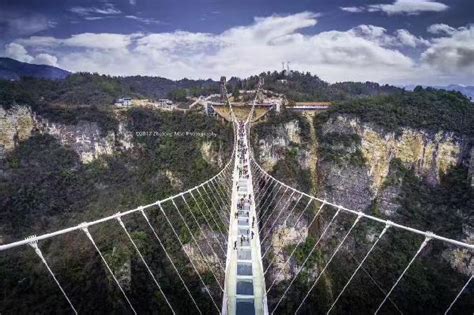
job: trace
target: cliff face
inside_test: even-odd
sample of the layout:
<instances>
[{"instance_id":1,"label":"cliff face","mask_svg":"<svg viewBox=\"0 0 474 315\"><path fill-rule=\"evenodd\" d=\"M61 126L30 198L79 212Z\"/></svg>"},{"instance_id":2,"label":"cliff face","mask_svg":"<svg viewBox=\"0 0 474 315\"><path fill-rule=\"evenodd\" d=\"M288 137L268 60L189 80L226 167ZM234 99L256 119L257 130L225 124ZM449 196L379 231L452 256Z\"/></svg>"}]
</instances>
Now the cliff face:
<instances>
[{"instance_id":1,"label":"cliff face","mask_svg":"<svg viewBox=\"0 0 474 315\"><path fill-rule=\"evenodd\" d=\"M388 215L393 214L397 205L393 203L396 193L396 186L387 184L392 162L396 159L400 161L404 167L411 170L426 183L433 186L440 184L440 176L447 173L450 168L463 164L470 165L468 154L471 150L468 138L461 136L457 136L449 132L430 133L422 130L416 130L409 128L402 128L400 133L386 132L382 129L372 125L361 123L358 119L340 115L330 119L319 128L321 140L331 135L354 136L360 139L360 143L353 143L345 149L348 156L359 150L363 163L338 163L340 159L321 159L319 164L321 176L320 187L322 194L328 198L348 207L360 210L367 210L375 199L380 197L383 201L379 210ZM325 150L340 153L337 143L332 143L326 146Z\"/></svg>"},{"instance_id":2,"label":"cliff face","mask_svg":"<svg viewBox=\"0 0 474 315\"><path fill-rule=\"evenodd\" d=\"M121 150L126 150L133 147L132 136L128 130L124 121L119 121L118 132L108 131L104 135L97 122L81 121L74 125L69 125L52 122L47 119L35 114L29 107L21 106L15 106L8 110L0 108L0 151L7 152L12 150L17 146L19 142L28 139L34 132L51 135L55 138L63 145L73 149L79 156L83 163L87 163L92 161L103 155L111 155Z\"/></svg>"},{"instance_id":3,"label":"cliff face","mask_svg":"<svg viewBox=\"0 0 474 315\"><path fill-rule=\"evenodd\" d=\"M368 211L375 199L381 198L380 211L387 215L394 214L397 207L395 200L398 192L396 182L391 180L391 166L394 160L399 160L405 168L413 171L421 180L432 186L440 185L440 177L454 167L462 165L470 169L469 176L472 176L474 148L467 137L456 135L450 132L433 133L403 127L401 133L387 132L376 126L360 122L357 118L339 115L316 127L318 134L316 139L311 138L307 141L302 141L300 135L302 131L297 120L292 120L274 128L272 132L258 138L256 148L257 158L267 171L272 171L277 162L284 159L286 150L295 150L299 167L305 171L316 166L319 179L312 183L320 196L353 209ZM320 148L318 156L313 156L315 149ZM336 138L336 141L327 141L326 138Z\"/></svg>"},{"instance_id":4,"label":"cliff face","mask_svg":"<svg viewBox=\"0 0 474 315\"><path fill-rule=\"evenodd\" d=\"M434 132L402 126L398 132L389 132L374 124L363 122L354 116L333 114L324 120L308 116L286 119L269 129L264 124L255 126L253 130L254 138L253 142L257 160L271 174L289 185L340 205L424 230L431 230L439 234L469 242L474 238L472 223L469 218L472 187L464 184L473 182L473 145L470 137L445 131ZM328 222L330 215L319 219L309 227L310 220L320 205L312 205L297 225L290 206L283 210L282 219L288 216L289 220L278 219L272 230L267 223L263 229L264 235L271 233L263 246L264 251L268 248L269 253L265 265L272 261L268 276L284 287L285 281L293 277L314 243ZM319 272L346 231L344 224L340 223L330 230L304 268L304 277L299 276L300 285L307 285ZM467 250L449 248L435 249L430 248L425 255L435 255L436 267L428 264L428 268L439 272L439 266L449 266L447 273L453 272L453 278L459 275L469 275L474 269L474 260ZM369 226L362 232L358 232L358 240L349 238L341 250L343 258L336 257L333 268L341 274L347 270L346 280L352 273L345 268L352 263L350 257L362 255L360 243L372 243L377 233L373 226ZM341 286L341 275L326 272L320 281L324 288L322 292L330 301L334 299L334 289ZM311 174L311 187L301 186L301 176L281 173L281 169L292 163L305 174ZM290 197L286 195L271 207L276 214ZM297 242L302 242L289 264L285 264ZM400 251L398 257L409 257L413 250ZM302 127L305 120L312 127L308 130ZM402 264L394 268L394 272L403 268ZM306 200L296 210L305 208ZM293 292L296 300L299 293ZM464 185L459 192L455 190ZM386 258L380 257L379 262Z\"/></svg>"}]
</instances>

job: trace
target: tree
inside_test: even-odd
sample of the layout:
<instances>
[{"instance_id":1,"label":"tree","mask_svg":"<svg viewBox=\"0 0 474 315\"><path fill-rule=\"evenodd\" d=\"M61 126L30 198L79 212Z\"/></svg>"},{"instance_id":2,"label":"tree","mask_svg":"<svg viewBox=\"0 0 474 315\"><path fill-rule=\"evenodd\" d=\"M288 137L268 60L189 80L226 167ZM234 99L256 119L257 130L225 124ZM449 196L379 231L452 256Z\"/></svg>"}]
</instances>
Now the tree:
<instances>
[{"instance_id":1,"label":"tree","mask_svg":"<svg viewBox=\"0 0 474 315\"><path fill-rule=\"evenodd\" d=\"M239 101L240 99L240 91L238 86L236 85L234 88L232 95L234 99L234 101Z\"/></svg>"}]
</instances>

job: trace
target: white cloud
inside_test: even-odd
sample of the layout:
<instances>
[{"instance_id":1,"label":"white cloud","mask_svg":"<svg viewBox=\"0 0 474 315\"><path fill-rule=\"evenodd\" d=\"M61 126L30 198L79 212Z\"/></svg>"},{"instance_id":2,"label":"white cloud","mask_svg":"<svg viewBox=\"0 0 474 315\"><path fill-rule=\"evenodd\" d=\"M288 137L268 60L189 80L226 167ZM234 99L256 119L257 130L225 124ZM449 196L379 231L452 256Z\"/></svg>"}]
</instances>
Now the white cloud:
<instances>
[{"instance_id":1,"label":"white cloud","mask_svg":"<svg viewBox=\"0 0 474 315\"><path fill-rule=\"evenodd\" d=\"M331 82L352 80L361 81L367 80L394 83L416 82L421 83L439 83L447 77L439 74L450 66L443 67L441 59L450 57L441 57L441 51L455 49L459 58L450 62L469 66L468 51L473 39L457 29L457 37L445 37L428 40L415 36L405 29L389 31L382 27L371 25L361 25L345 31L327 31L310 35L307 30L317 25L317 14L307 12L286 16L257 17L251 25L233 27L219 34L180 31L148 34L136 33L129 34L89 33L76 34L68 38L41 37L37 36L18 40L13 43L22 47L16 54L24 57L42 54L56 55L58 65L68 70L97 72L115 75L145 75L162 76L174 79L187 78L218 78L222 75L243 77L273 69L279 69L282 61L290 61L293 69L312 72ZM422 62L403 53L400 48L427 47ZM463 83L472 84L473 78L467 78ZM451 80L455 75L447 74Z\"/></svg>"},{"instance_id":2,"label":"white cloud","mask_svg":"<svg viewBox=\"0 0 474 315\"><path fill-rule=\"evenodd\" d=\"M421 56L423 62L436 69L444 73L454 74L459 73L474 77L474 25L457 29L449 29L449 32L446 37L441 37L433 39L433 43Z\"/></svg>"},{"instance_id":3,"label":"white cloud","mask_svg":"<svg viewBox=\"0 0 474 315\"><path fill-rule=\"evenodd\" d=\"M389 15L402 14L417 15L423 12L440 12L448 9L450 7L443 3L431 0L396 0L391 4L375 4L363 6L339 7L344 11L353 13L370 12L383 12Z\"/></svg>"},{"instance_id":4,"label":"white cloud","mask_svg":"<svg viewBox=\"0 0 474 315\"><path fill-rule=\"evenodd\" d=\"M131 42L131 38L135 35L127 35L107 33L82 33L80 34L73 35L69 38L61 41L63 45L74 47L88 48L105 49L109 49L126 48Z\"/></svg>"},{"instance_id":5,"label":"white cloud","mask_svg":"<svg viewBox=\"0 0 474 315\"><path fill-rule=\"evenodd\" d=\"M112 3L106 3L101 7L86 7L78 6L70 8L69 11L73 13L77 14L83 17L89 17L93 15L114 15L119 14L122 12L120 10L115 7Z\"/></svg>"},{"instance_id":6,"label":"white cloud","mask_svg":"<svg viewBox=\"0 0 474 315\"><path fill-rule=\"evenodd\" d=\"M429 32L433 34L437 34L446 35L446 34L450 35L455 33L457 29L446 24L440 23L438 24L434 24L428 27L427 30Z\"/></svg>"},{"instance_id":7,"label":"white cloud","mask_svg":"<svg viewBox=\"0 0 474 315\"><path fill-rule=\"evenodd\" d=\"M23 45L16 43L11 43L5 46L5 56L24 62L38 64L42 64L46 65L57 66L58 59L54 56L49 54L44 53L40 53L33 57L32 55L28 53L28 52Z\"/></svg>"},{"instance_id":8,"label":"white cloud","mask_svg":"<svg viewBox=\"0 0 474 315\"><path fill-rule=\"evenodd\" d=\"M440 2L429 0L397 0L392 4L376 4L368 6L368 12L374 12L381 11L386 13L390 15L397 14L409 14L414 15L418 14L422 12L440 12L448 9L449 7L447 5Z\"/></svg>"},{"instance_id":9,"label":"white cloud","mask_svg":"<svg viewBox=\"0 0 474 315\"><path fill-rule=\"evenodd\" d=\"M421 37L417 37L409 32L408 30L404 29L400 29L396 31L396 36L398 40L398 41L401 45L410 47L414 48L418 46L426 46L431 45L429 41L424 39Z\"/></svg>"},{"instance_id":10,"label":"white cloud","mask_svg":"<svg viewBox=\"0 0 474 315\"><path fill-rule=\"evenodd\" d=\"M11 43L7 45L6 44L5 52L5 56L11 58L24 62L31 62L34 58L28 54L27 50L21 45L16 43Z\"/></svg>"},{"instance_id":11,"label":"white cloud","mask_svg":"<svg viewBox=\"0 0 474 315\"><path fill-rule=\"evenodd\" d=\"M45 16L37 14L23 15L17 15L10 12L4 11L5 12L0 11L0 36L25 36L33 34L55 27L56 23Z\"/></svg>"},{"instance_id":12,"label":"white cloud","mask_svg":"<svg viewBox=\"0 0 474 315\"><path fill-rule=\"evenodd\" d=\"M135 20L141 22L145 24L159 24L160 22L159 20L152 18L140 17L133 15L126 15L125 18Z\"/></svg>"},{"instance_id":13,"label":"white cloud","mask_svg":"<svg viewBox=\"0 0 474 315\"><path fill-rule=\"evenodd\" d=\"M424 39L421 37L417 37L405 29L399 29L395 31L393 35L388 34L385 28L372 25L360 25L350 30L350 31L356 35L367 39L380 45L386 47L400 47L404 46L414 48L418 46L429 45L429 41Z\"/></svg>"},{"instance_id":14,"label":"white cloud","mask_svg":"<svg viewBox=\"0 0 474 315\"><path fill-rule=\"evenodd\" d=\"M365 11L365 8L361 6L352 6L350 7L340 7L340 9L347 12L356 13L360 13Z\"/></svg>"},{"instance_id":15,"label":"white cloud","mask_svg":"<svg viewBox=\"0 0 474 315\"><path fill-rule=\"evenodd\" d=\"M57 63L57 57L54 56L49 54L42 53L37 55L36 55L32 62L33 63L37 64L41 64L53 66L58 66Z\"/></svg>"}]
</instances>

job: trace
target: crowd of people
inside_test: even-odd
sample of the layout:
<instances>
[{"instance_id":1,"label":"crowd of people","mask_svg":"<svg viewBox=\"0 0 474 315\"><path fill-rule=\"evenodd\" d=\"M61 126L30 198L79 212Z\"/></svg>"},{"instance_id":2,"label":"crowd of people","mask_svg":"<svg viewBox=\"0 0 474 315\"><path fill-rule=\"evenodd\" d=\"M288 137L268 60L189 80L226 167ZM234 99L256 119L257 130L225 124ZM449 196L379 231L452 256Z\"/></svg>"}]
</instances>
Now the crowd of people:
<instances>
[{"instance_id":1,"label":"crowd of people","mask_svg":"<svg viewBox=\"0 0 474 315\"><path fill-rule=\"evenodd\" d=\"M235 219L239 219L239 214L241 215L241 219L246 220L246 222L249 227L246 232L246 235L242 234L234 242L234 249L236 250L239 242L240 242L240 246L244 246L244 242L248 242L254 238L255 216L252 217L251 228L250 227L249 216L250 218L250 207L252 203L252 194L245 194L238 200L234 214L235 215ZM247 156L248 149L247 145L244 140L245 134L245 127L243 122L239 122L238 131L238 142L237 149L238 165L237 167L238 171L239 179L248 179L249 177L248 161ZM239 190L239 186L237 184L237 190Z\"/></svg>"}]
</instances>

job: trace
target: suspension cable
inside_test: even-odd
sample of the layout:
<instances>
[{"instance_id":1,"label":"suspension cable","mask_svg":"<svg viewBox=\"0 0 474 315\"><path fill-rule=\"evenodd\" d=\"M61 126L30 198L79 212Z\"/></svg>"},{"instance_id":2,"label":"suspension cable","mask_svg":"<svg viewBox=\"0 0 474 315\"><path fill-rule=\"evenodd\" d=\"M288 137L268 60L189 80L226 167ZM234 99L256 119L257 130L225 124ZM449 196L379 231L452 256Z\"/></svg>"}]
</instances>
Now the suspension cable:
<instances>
[{"instance_id":1,"label":"suspension cable","mask_svg":"<svg viewBox=\"0 0 474 315\"><path fill-rule=\"evenodd\" d=\"M309 253L298 270L288 286L286 288L272 312L273 315L285 296L300 273L305 265L317 246L325 235L329 228L332 224L340 212L341 210L338 208L336 212L326 227L323 231L318 240L314 245ZM267 290L267 294L271 288L271 287Z\"/></svg>"},{"instance_id":2,"label":"suspension cable","mask_svg":"<svg viewBox=\"0 0 474 315\"><path fill-rule=\"evenodd\" d=\"M211 300L213 304L220 314L220 310L215 301L208 287L205 283L202 277L191 258L189 254L185 249L184 251L184 245L181 240L181 239L175 229L168 217L166 213L162 207L160 203L158 205L166 220L168 224L171 228L179 243L184 252L188 258L199 279L203 285Z\"/></svg>"},{"instance_id":3,"label":"suspension cable","mask_svg":"<svg viewBox=\"0 0 474 315\"><path fill-rule=\"evenodd\" d=\"M91 234L88 229L88 223L83 223L82 229L89 239L94 247L101 258L107 269L122 293L127 302L131 309L134 314L137 314L127 295L117 279L111 268L105 259L103 255L98 247L95 242Z\"/></svg>"},{"instance_id":4,"label":"suspension cable","mask_svg":"<svg viewBox=\"0 0 474 315\"><path fill-rule=\"evenodd\" d=\"M342 246L343 245L350 234L359 221L362 216L360 214L355 220L349 230L348 230L343 238L333 253L328 261L323 268L319 273L317 277L308 291L295 312L296 315L305 302L310 293L314 288L325 271L332 261L333 259L339 251Z\"/></svg>"},{"instance_id":5,"label":"suspension cable","mask_svg":"<svg viewBox=\"0 0 474 315\"><path fill-rule=\"evenodd\" d=\"M201 213L202 216L204 217L207 224L210 230L211 231L216 230L212 228L210 222L207 217L207 215L204 215L204 213L202 209L196 199L192 193L190 193L190 194L194 201L194 203L198 209ZM225 256L225 252L222 245L220 241L216 238L216 240L219 245L219 246L224 254ZM219 229L219 233L224 234L221 229L217 228ZM184 195L182 195L182 196L184 200ZM216 223L215 220L214 222Z\"/></svg>"},{"instance_id":6,"label":"suspension cable","mask_svg":"<svg viewBox=\"0 0 474 315\"><path fill-rule=\"evenodd\" d=\"M276 223L280 217L284 209L285 210L290 205L292 196L290 196L289 200L284 207L282 207L276 219L274 220L272 225L270 226L269 231L273 230L274 227ZM291 214L295 207L297 206L301 199L303 195L300 195L299 197L292 208L289 213ZM261 240L262 245L264 242L270 234L270 232L266 232L268 233L264 233L264 237L262 241Z\"/></svg>"},{"instance_id":7,"label":"suspension cable","mask_svg":"<svg viewBox=\"0 0 474 315\"><path fill-rule=\"evenodd\" d=\"M372 245L369 250L364 257L360 262L357 267L354 271L351 276L342 289L332 304L330 308L327 312L328 315L334 307L338 301L357 273L362 267L362 266L366 260L370 255L374 249L377 244L386 232L390 226L390 224L386 224L384 228L380 233L375 241Z\"/></svg>"},{"instance_id":8,"label":"suspension cable","mask_svg":"<svg viewBox=\"0 0 474 315\"><path fill-rule=\"evenodd\" d=\"M280 186L277 192L270 201L267 205L266 209L264 211L260 216L260 219L257 218L259 224L262 220L266 221L265 219L265 215L271 207L274 201L275 201L275 197L278 195L280 190L283 186ZM286 192L289 190L286 187L282 194L280 195L276 204L278 204L281 200Z\"/></svg>"},{"instance_id":9,"label":"suspension cable","mask_svg":"<svg viewBox=\"0 0 474 315\"><path fill-rule=\"evenodd\" d=\"M465 284L461 289L447 309L444 314L447 315L453 306L459 298L463 292L467 287L471 281L473 279L474 275L471 275L470 277Z\"/></svg>"},{"instance_id":10,"label":"suspension cable","mask_svg":"<svg viewBox=\"0 0 474 315\"><path fill-rule=\"evenodd\" d=\"M215 253L214 249L209 240L198 221L197 220L197 219L192 211L192 210L184 197L182 196L185 203L188 209L188 211L191 215L196 225L199 229L201 233L206 240L207 243L209 247L212 251L214 255L218 258L219 265L220 265L222 269L224 269L222 265L221 264L220 259L216 252Z\"/></svg>"},{"instance_id":11,"label":"suspension cable","mask_svg":"<svg viewBox=\"0 0 474 315\"><path fill-rule=\"evenodd\" d=\"M297 224L306 210L313 201L311 198L303 209L300 215L293 226L293 229L295 229ZM270 245L265 251L262 257L262 259L266 256L269 251L271 247ZM273 262L275 259L275 257L273 257L269 265L270 266ZM288 217L287 218L283 224L285 227ZM313 219L308 227L309 226L314 222L314 219ZM323 203L322 205L324 205ZM322 206L321 207L322 209Z\"/></svg>"},{"instance_id":12,"label":"suspension cable","mask_svg":"<svg viewBox=\"0 0 474 315\"><path fill-rule=\"evenodd\" d=\"M185 219L181 213L174 200L172 200L172 202L178 213L184 223L187 230L195 244L198 250L214 278L222 292L224 290L223 289L220 283L211 267L211 263L207 260L202 250L194 236ZM224 269L220 264L220 260L218 259L217 259L219 266L223 269Z\"/></svg>"},{"instance_id":13,"label":"suspension cable","mask_svg":"<svg viewBox=\"0 0 474 315\"><path fill-rule=\"evenodd\" d=\"M67 294L66 293L59 282L54 273L50 267L38 245L38 241L31 241L29 244L34 250L37 255L41 260L54 280L60 290L67 301L73 312L77 315L78 313ZM31 240L34 236L30 237L26 238Z\"/></svg>"},{"instance_id":14,"label":"suspension cable","mask_svg":"<svg viewBox=\"0 0 474 315\"><path fill-rule=\"evenodd\" d=\"M278 183L276 183L271 189L269 193L264 195L265 198L263 203L260 203L258 208L257 217L260 217L261 213L263 213L263 209L265 205L268 200L273 200L283 186L282 185L278 185ZM278 189L274 195L274 191L277 186L278 188Z\"/></svg>"},{"instance_id":15,"label":"suspension cable","mask_svg":"<svg viewBox=\"0 0 474 315\"><path fill-rule=\"evenodd\" d=\"M417 251L410 261L409 263L398 278L389 291L386 295L384 299L380 304L374 314L374 315L378 314L378 313L392 292L398 284L410 267L422 250L427 244L431 239L431 237L427 236L426 235L424 240L419 247Z\"/></svg>"},{"instance_id":16,"label":"suspension cable","mask_svg":"<svg viewBox=\"0 0 474 315\"><path fill-rule=\"evenodd\" d=\"M199 190L197 190L198 193L205 206L205 209L207 209L207 213L210 214L211 219L214 223L215 227L218 229L221 234L225 234L222 230L221 226L218 223L215 219L206 203ZM200 206L195 198L193 193L191 191L191 196L195 199L197 206L200 207Z\"/></svg>"},{"instance_id":17,"label":"suspension cable","mask_svg":"<svg viewBox=\"0 0 474 315\"><path fill-rule=\"evenodd\" d=\"M170 262L173 268L177 274L185 289L190 297L192 301L199 313L199 314L203 314L202 313L196 301L192 295L188 287L177 268L174 262L165 247L161 239L158 235L155 229L151 223L148 217L143 209L140 212L146 221L151 230L158 242L163 251L164 251L167 258Z\"/></svg>"},{"instance_id":18,"label":"suspension cable","mask_svg":"<svg viewBox=\"0 0 474 315\"><path fill-rule=\"evenodd\" d=\"M282 211L291 203L293 196L295 193L296 192L292 192L288 197L286 202L280 207L280 211L278 213L276 220L278 219L281 214ZM273 215L274 211L280 203L283 198L284 193L283 195L282 193L282 197L276 204L276 206L272 211L267 217L266 221L262 223L262 230L270 220L271 216ZM272 224L272 228L273 226L275 224ZM275 220L274 223L276 222Z\"/></svg>"},{"instance_id":19,"label":"suspension cable","mask_svg":"<svg viewBox=\"0 0 474 315\"><path fill-rule=\"evenodd\" d=\"M129 239L140 258L142 262L145 266L148 272L152 278L157 287L164 299L173 314L176 314L172 306L166 296L160 285L154 275L149 266L145 260L141 252L137 246L135 242L129 233L123 221L122 221L121 217L117 217L117 220Z\"/></svg>"},{"instance_id":20,"label":"suspension cable","mask_svg":"<svg viewBox=\"0 0 474 315\"><path fill-rule=\"evenodd\" d=\"M301 245L303 242L303 238L300 238L300 239L297 244L293 249L290 255L285 262L285 264L283 265L283 269L287 265L293 256L300 244ZM311 221L308 225L308 232L309 230L309 229L315 221L319 216L319 214L322 210L325 204L323 202L319 208L315 215L313 217ZM266 274L272 264L276 258L274 256L270 263L267 267L264 273ZM268 292L273 286L276 281L275 279L267 291ZM294 226L296 227L297 221Z\"/></svg>"},{"instance_id":21,"label":"suspension cable","mask_svg":"<svg viewBox=\"0 0 474 315\"><path fill-rule=\"evenodd\" d=\"M440 236L428 231L424 231L400 224L391 221L391 225L396 228L397 228L420 235L452 244L472 250L474 250L474 244L470 244L452 239ZM324 202L329 205L335 207L339 208L343 211L357 215L359 211L354 210L346 208L340 205L325 200L320 198L315 197L289 186L272 176L266 173L268 177L291 190L296 191L302 194L319 202ZM386 220L367 214L363 213L363 216L368 219L377 222L385 224L390 220ZM252 159L251 163L252 162L259 168L263 169L257 162Z\"/></svg>"}]
</instances>

